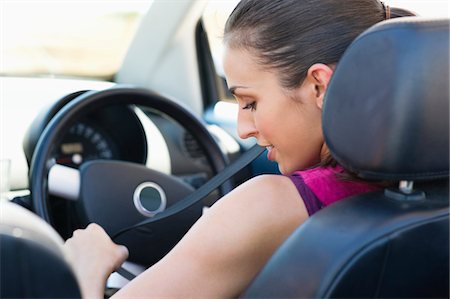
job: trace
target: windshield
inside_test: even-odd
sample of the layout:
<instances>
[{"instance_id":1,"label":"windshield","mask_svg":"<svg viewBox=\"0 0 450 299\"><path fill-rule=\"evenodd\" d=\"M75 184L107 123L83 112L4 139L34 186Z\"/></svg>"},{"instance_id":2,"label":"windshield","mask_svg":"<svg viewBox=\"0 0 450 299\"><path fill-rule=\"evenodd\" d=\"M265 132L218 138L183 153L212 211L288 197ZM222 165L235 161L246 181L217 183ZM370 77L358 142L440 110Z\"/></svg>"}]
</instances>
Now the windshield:
<instances>
[{"instance_id":1,"label":"windshield","mask_svg":"<svg viewBox=\"0 0 450 299\"><path fill-rule=\"evenodd\" d=\"M142 15L147 11L152 1L121 1L99 0L90 2L65 0L57 1L23 1L1 0L1 36L0 51L1 55L0 74L12 76L43 76L86 77L104 79L110 79L117 71L137 28Z\"/></svg>"}]
</instances>

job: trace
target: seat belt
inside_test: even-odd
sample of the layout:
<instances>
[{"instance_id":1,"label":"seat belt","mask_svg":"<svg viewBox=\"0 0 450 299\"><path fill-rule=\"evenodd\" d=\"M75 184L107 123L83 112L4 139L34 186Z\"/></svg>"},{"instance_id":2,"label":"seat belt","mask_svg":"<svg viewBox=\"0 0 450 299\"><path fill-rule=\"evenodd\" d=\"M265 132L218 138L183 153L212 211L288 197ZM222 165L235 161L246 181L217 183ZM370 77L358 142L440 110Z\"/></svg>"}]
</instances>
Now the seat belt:
<instances>
[{"instance_id":1,"label":"seat belt","mask_svg":"<svg viewBox=\"0 0 450 299\"><path fill-rule=\"evenodd\" d=\"M239 171L248 165L265 151L265 148L258 145L255 145L247 151L236 160L228 165L222 171L217 174L206 183L182 200L176 203L164 211L151 218L149 218L138 223L120 230L113 234L111 238L114 239L126 232L131 230L176 214L190 207L198 202L217 188ZM121 267L115 271L125 278L131 280L137 276Z\"/></svg>"}]
</instances>

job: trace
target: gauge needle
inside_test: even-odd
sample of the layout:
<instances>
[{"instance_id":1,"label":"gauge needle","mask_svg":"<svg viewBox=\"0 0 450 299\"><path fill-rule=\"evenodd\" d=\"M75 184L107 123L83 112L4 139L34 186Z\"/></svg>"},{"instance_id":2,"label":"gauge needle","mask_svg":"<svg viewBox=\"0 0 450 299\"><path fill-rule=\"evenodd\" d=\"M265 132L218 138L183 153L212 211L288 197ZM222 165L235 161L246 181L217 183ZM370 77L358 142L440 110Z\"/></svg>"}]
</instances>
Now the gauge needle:
<instances>
[{"instance_id":1,"label":"gauge needle","mask_svg":"<svg viewBox=\"0 0 450 299\"><path fill-rule=\"evenodd\" d=\"M72 159L73 163L77 164L81 164L81 163L83 160L82 156L79 154L74 154L72 157Z\"/></svg>"}]
</instances>

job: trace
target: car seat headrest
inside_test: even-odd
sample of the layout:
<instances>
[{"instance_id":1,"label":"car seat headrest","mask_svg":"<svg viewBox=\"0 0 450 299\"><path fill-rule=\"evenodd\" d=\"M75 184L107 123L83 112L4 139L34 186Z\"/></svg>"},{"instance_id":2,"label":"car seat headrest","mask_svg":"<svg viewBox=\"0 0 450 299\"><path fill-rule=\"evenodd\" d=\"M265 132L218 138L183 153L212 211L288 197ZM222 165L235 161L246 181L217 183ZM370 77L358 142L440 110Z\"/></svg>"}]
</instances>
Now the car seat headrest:
<instances>
[{"instance_id":1,"label":"car seat headrest","mask_svg":"<svg viewBox=\"0 0 450 299\"><path fill-rule=\"evenodd\" d=\"M448 19L428 19L417 17L407 17L385 21L377 24L362 34L350 45L337 65L324 100L323 123L325 140L333 156L341 165L365 179L390 180L425 180L448 177L449 167L449 31L450 23Z\"/></svg>"}]
</instances>

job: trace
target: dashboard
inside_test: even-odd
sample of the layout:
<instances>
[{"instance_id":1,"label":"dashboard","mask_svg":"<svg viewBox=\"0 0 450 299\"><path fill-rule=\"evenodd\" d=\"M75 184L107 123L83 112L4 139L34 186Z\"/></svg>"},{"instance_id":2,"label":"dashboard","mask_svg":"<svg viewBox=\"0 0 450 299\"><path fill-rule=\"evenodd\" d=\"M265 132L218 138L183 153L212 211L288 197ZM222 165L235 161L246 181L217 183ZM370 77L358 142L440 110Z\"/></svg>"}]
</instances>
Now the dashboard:
<instances>
[{"instance_id":1,"label":"dashboard","mask_svg":"<svg viewBox=\"0 0 450 299\"><path fill-rule=\"evenodd\" d=\"M68 130L63 133L59 140L54 146L52 157L56 163L75 168L88 161L99 159L128 161L141 164L145 164L147 159L147 138L142 125L132 107L128 106L113 105L87 114L77 119L70 125ZM79 91L67 95L48 106L43 108L31 124L25 136L23 145L28 164L30 165L34 150L41 135L47 125L57 113L61 109L72 100L87 91Z\"/></svg>"},{"instance_id":2,"label":"dashboard","mask_svg":"<svg viewBox=\"0 0 450 299\"><path fill-rule=\"evenodd\" d=\"M213 174L213 168L195 137L174 120L150 108L133 105L125 105L111 104L86 114L74 120L53 147L51 158L55 163L77 169L84 163L95 160L115 160L131 162L141 164L153 169L179 178L193 187L197 188L206 182ZM43 108L31 124L24 139L23 146L28 165L31 165L33 153L43 132L54 116L70 102L88 91L77 91L64 96L57 101ZM236 142L232 150L229 146L229 135L227 145L222 141L227 135L226 131L220 132L219 128L215 127L212 133L226 154L230 155L239 153L239 147Z\"/></svg>"},{"instance_id":3,"label":"dashboard","mask_svg":"<svg viewBox=\"0 0 450 299\"><path fill-rule=\"evenodd\" d=\"M134 93L113 94L102 98L98 100L100 104L72 114L51 140L43 139L50 136L45 132L59 123L61 112L71 111L72 101L76 101L76 105L92 95L89 91L77 91L66 95L42 109L32 122L24 137L23 148L29 168L35 163L33 155L40 142L49 145L46 158L48 165L56 164L84 171L83 164L96 160L109 160L131 162L136 165L121 170L125 173L115 172L117 179L122 181L133 177L133 173L127 173L132 168L141 165L151 169L176 178L196 189L202 185L215 174L217 167L211 155L204 151L196 137L177 121L165 114L153 108L133 104ZM52 222L62 236L68 237L73 229L84 225L78 213L77 203L68 201L53 193L49 197L49 209L52 216ZM217 200L225 189L221 189L212 193L203 200L204 205L210 205ZM101 177L89 177L90 181L94 182ZM120 88L106 90L108 95L110 90L129 90ZM125 99L118 102L118 97ZM222 153L226 153L227 149L223 149ZM117 194L118 198L123 198Z\"/></svg>"},{"instance_id":4,"label":"dashboard","mask_svg":"<svg viewBox=\"0 0 450 299\"><path fill-rule=\"evenodd\" d=\"M147 141L142 126L130 107L108 107L108 108L86 116L74 123L63 136L59 143L55 145L53 156L56 163L72 167L77 168L83 163L88 161L100 159L115 160L120 160L144 164L146 160L147 152Z\"/></svg>"},{"instance_id":5,"label":"dashboard","mask_svg":"<svg viewBox=\"0 0 450 299\"><path fill-rule=\"evenodd\" d=\"M103 129L92 123L84 122L78 122L71 127L61 142L57 147L54 155L55 163L75 168L78 168L83 162L98 159L119 159L118 149Z\"/></svg>"}]
</instances>

